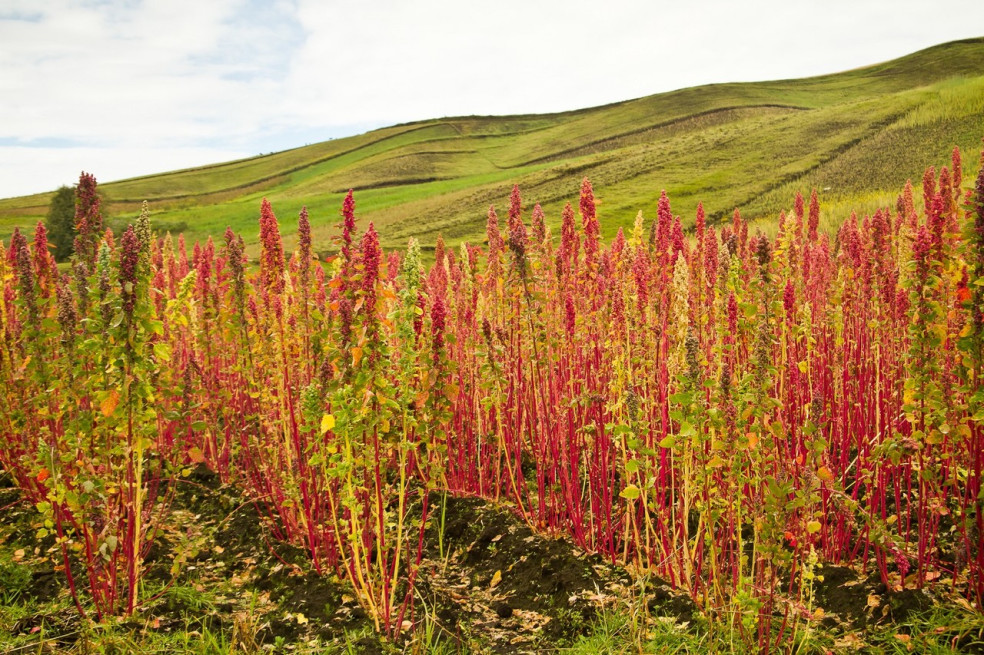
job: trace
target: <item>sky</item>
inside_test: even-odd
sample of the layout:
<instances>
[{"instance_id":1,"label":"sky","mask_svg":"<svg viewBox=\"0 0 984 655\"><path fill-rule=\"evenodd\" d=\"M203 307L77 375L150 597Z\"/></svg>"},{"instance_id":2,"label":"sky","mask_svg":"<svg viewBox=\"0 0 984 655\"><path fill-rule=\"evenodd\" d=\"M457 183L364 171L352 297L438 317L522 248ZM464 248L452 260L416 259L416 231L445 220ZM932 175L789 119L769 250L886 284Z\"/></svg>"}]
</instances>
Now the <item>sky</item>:
<instances>
[{"instance_id":1,"label":"sky","mask_svg":"<svg viewBox=\"0 0 984 655\"><path fill-rule=\"evenodd\" d=\"M0 0L0 198L30 194L73 184L83 169L103 182L268 153L408 121L448 116L554 112L598 105L706 83L783 79L836 72L884 61L946 41L984 35L984 1L952 0L936 5L925 0L706 0L675 1L402 0Z\"/></svg>"}]
</instances>

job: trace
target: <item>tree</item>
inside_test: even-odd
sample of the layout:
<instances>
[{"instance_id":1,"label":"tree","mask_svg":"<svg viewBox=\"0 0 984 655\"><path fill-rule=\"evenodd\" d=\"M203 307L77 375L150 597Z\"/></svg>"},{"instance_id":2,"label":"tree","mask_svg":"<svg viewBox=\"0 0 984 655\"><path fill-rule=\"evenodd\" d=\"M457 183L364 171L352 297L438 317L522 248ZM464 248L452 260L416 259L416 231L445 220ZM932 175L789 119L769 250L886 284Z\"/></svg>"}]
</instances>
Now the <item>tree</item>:
<instances>
[{"instance_id":1,"label":"tree","mask_svg":"<svg viewBox=\"0 0 984 655\"><path fill-rule=\"evenodd\" d=\"M54 245L53 255L57 261L65 261L72 253L75 234L75 192L73 188L66 186L62 186L57 190L52 198L45 221L49 241Z\"/></svg>"}]
</instances>

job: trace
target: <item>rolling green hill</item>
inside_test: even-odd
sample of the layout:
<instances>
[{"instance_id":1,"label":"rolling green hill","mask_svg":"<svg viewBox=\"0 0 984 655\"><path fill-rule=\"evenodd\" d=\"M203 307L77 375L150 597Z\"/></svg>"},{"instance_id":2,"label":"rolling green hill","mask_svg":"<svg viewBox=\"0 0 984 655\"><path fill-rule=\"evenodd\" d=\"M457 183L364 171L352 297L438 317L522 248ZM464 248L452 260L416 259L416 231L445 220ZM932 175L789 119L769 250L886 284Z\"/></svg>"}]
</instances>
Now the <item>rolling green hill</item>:
<instances>
[{"instance_id":1,"label":"rolling green hill","mask_svg":"<svg viewBox=\"0 0 984 655\"><path fill-rule=\"evenodd\" d=\"M308 205L318 248L328 250L344 191L355 187L358 217L374 221L386 247L401 247L412 234L428 245L441 233L449 243L483 240L488 204L506 205L512 184L520 184L525 204L542 203L550 224L558 225L563 202L576 200L581 178L588 175L594 185L604 236L611 237L620 226L630 226L638 210L653 216L661 189L667 189L676 212L690 222L700 200L713 220L728 216L738 206L745 217L771 219L791 204L795 191L819 188L824 222L841 219L848 206L869 209L890 204L907 178L918 181L927 162L947 163L953 146L963 149L967 179L975 173L984 127L984 37L939 45L890 62L836 74L796 80L699 86L589 109L546 115L444 118L394 126L359 135L244 160L102 184L110 214L117 223L137 214L141 200L149 200L157 226L183 231L190 240L219 236L229 224L255 247L260 198L270 198L289 244L297 212ZM51 193L0 200L0 238L6 239L15 226L29 227L44 216Z\"/></svg>"}]
</instances>

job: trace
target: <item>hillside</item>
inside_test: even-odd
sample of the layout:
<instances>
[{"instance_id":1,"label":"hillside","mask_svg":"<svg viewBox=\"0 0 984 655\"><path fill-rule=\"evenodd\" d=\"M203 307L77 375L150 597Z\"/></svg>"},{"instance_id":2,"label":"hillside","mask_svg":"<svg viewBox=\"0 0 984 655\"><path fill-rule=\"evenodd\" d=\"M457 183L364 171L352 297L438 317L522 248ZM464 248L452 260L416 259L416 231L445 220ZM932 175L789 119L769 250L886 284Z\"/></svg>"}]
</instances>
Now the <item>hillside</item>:
<instances>
[{"instance_id":1,"label":"hillside","mask_svg":"<svg viewBox=\"0 0 984 655\"><path fill-rule=\"evenodd\" d=\"M558 225L562 203L576 198L581 177L592 179L605 237L632 223L638 209L651 216L662 188L674 199L674 211L690 221L699 200L713 220L726 216L737 206L747 218L770 218L790 205L796 190L820 189L824 221L839 221L845 204L870 208L891 203L906 178L919 179L925 162L945 162L955 144L974 162L984 128L984 37L939 45L892 61L846 72L804 79L700 86L589 109L548 115L445 118L395 126L256 158L102 184L111 217L118 223L135 214L144 198L150 202L157 226L185 232L190 240L219 236L228 224L255 245L260 198L269 197L287 235L302 204L309 206L318 249L328 249L344 191L355 187L359 219L374 221L386 247L401 247L412 234L431 245L440 232L450 242L483 239L487 205L505 205L512 184L520 184L525 203L541 202L551 225ZM28 227L44 216L51 193L0 200L0 238L6 239L15 226Z\"/></svg>"}]
</instances>

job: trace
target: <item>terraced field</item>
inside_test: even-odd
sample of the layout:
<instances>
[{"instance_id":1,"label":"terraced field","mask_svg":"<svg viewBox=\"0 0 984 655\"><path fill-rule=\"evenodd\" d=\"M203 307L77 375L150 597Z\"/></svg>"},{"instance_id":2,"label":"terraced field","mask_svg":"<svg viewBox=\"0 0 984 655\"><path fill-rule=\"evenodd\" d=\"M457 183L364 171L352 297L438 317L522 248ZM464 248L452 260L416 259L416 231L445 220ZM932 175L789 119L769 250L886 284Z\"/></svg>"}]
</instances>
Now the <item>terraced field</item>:
<instances>
[{"instance_id":1,"label":"terraced field","mask_svg":"<svg viewBox=\"0 0 984 655\"><path fill-rule=\"evenodd\" d=\"M505 205L512 184L520 184L527 199L543 204L549 226L559 227L562 203L576 198L581 177L590 176L600 202L602 237L612 237L619 227L630 227L639 208L652 215L663 188L674 198L674 210L690 225L698 201L703 201L711 221L727 217L739 206L745 217L773 222L780 209L789 207L796 190L820 189L823 225L839 224L846 209L890 205L905 178L919 179L924 162L945 159L955 144L973 158L984 124L984 38L938 45L893 61L851 71L805 79L695 87L594 108L548 115L445 118L390 127L256 158L102 184L109 213L120 226L135 217L143 200L149 200L157 224L195 240L220 236L228 224L245 234L250 253L258 248L256 225L261 197L268 197L282 220L289 245L301 204L310 206L316 249L328 251L344 191L358 189L360 218L374 221L386 247L403 247L408 237L417 236L426 247L441 233L449 243L482 240L488 204ZM28 227L45 215L51 193L0 200L0 238L7 238L15 226Z\"/></svg>"}]
</instances>

